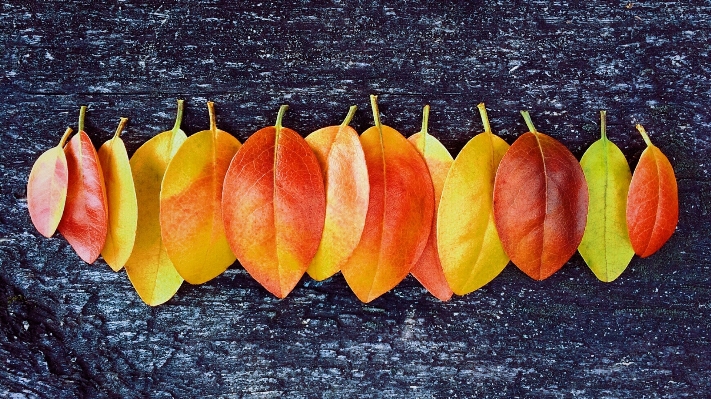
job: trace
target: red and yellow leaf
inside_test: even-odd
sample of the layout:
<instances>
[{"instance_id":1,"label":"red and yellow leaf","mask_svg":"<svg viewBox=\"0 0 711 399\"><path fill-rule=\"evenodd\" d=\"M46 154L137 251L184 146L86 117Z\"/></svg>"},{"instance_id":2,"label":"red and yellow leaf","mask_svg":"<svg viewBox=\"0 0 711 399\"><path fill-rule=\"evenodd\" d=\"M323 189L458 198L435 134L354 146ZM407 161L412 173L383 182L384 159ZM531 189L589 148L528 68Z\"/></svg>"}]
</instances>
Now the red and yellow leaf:
<instances>
[{"instance_id":1,"label":"red and yellow leaf","mask_svg":"<svg viewBox=\"0 0 711 399\"><path fill-rule=\"evenodd\" d=\"M223 211L225 227L230 245L240 262L252 277L278 298L284 298L291 292L306 271L318 249L323 230L326 210L324 184L318 160L304 139L291 129L282 127L281 121L287 106L282 106L278 115L276 125L260 129L251 136L233 159L226 177L223 194Z\"/></svg>"}]
</instances>

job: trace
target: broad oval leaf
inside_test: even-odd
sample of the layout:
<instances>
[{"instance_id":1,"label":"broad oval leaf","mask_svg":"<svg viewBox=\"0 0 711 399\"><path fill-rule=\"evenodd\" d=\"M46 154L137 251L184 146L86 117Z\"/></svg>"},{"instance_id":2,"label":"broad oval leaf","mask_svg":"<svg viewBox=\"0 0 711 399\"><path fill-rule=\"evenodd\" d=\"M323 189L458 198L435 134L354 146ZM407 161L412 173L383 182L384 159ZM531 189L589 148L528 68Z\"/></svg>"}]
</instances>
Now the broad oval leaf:
<instances>
[{"instance_id":1,"label":"broad oval leaf","mask_svg":"<svg viewBox=\"0 0 711 399\"><path fill-rule=\"evenodd\" d=\"M621 150L606 137L605 111L601 111L601 138L591 145L580 161L588 185L589 203L587 222L582 240L578 249L582 257L599 280L606 282L612 282L626 269L634 254L627 229L625 216L628 190L632 176L629 166Z\"/></svg>"},{"instance_id":2,"label":"broad oval leaf","mask_svg":"<svg viewBox=\"0 0 711 399\"><path fill-rule=\"evenodd\" d=\"M68 182L66 203L62 218L58 226L58 230L68 241L82 260L90 264L97 259L104 245L107 233L107 221L108 217L106 195L102 172L97 153L90 139L83 129L86 107L82 105L80 114L79 131L69 142L64 149L67 160L68 169Z\"/></svg>"},{"instance_id":3,"label":"broad oval leaf","mask_svg":"<svg viewBox=\"0 0 711 399\"><path fill-rule=\"evenodd\" d=\"M368 171L362 147L357 132L348 125L357 107L353 105L342 125L318 129L304 138L313 151L320 164L326 192L326 209L323 233L317 252L307 270L308 274L316 280L321 281L337 273L348 259L359 242L364 227L368 207L369 191Z\"/></svg>"},{"instance_id":4,"label":"broad oval leaf","mask_svg":"<svg viewBox=\"0 0 711 399\"><path fill-rule=\"evenodd\" d=\"M27 197L28 209L32 223L40 234L48 238L54 234L62 217L66 201L68 181L68 170L67 161L63 147L72 131L69 127L65 132L59 144L41 154L32 167L28 180L27 189Z\"/></svg>"},{"instance_id":5,"label":"broad oval leaf","mask_svg":"<svg viewBox=\"0 0 711 399\"><path fill-rule=\"evenodd\" d=\"M637 125L638 130L645 140L647 147L642 154L632 177L627 200L626 221L632 245L636 254L644 258L653 254L661 248L675 231L678 220L678 192L677 183L672 165L659 148L653 145L642 125Z\"/></svg>"},{"instance_id":6,"label":"broad oval leaf","mask_svg":"<svg viewBox=\"0 0 711 399\"><path fill-rule=\"evenodd\" d=\"M423 109L423 119L421 131L409 137L408 141L413 144L425 161L433 185L434 201L434 210L431 229L425 249L411 270L411 274L433 295L444 302L452 297L452 291L444 275L437 246L437 211L447 174L454 160L449 152L440 141L427 133L429 110L429 104Z\"/></svg>"},{"instance_id":7,"label":"broad oval leaf","mask_svg":"<svg viewBox=\"0 0 711 399\"><path fill-rule=\"evenodd\" d=\"M494 193L494 211L495 223L505 251L515 265L533 279L542 280L550 276L562 267L576 251L584 233L588 204L588 191L581 165L565 146L551 137L536 131L527 112L522 112L530 131L520 136L502 158L495 178Z\"/></svg>"},{"instance_id":8,"label":"broad oval leaf","mask_svg":"<svg viewBox=\"0 0 711 399\"><path fill-rule=\"evenodd\" d=\"M434 197L432 183L425 162L412 145L396 129L380 124L376 96L371 96L375 126L368 129L360 136L368 168L370 186L369 205L364 230L359 243L352 255L342 268L342 273L350 287L362 302L369 302L390 290L406 277L423 251L430 233L434 208Z\"/></svg>"},{"instance_id":9,"label":"broad oval leaf","mask_svg":"<svg viewBox=\"0 0 711 399\"><path fill-rule=\"evenodd\" d=\"M457 156L446 178L438 210L437 222L437 242L444 273L451 288L458 295L465 295L480 288L498 276L508 263L509 259L504 250L494 222L493 192L497 168L509 146L503 139L492 133L483 103L478 105L486 131L475 136L465 145Z\"/></svg>"},{"instance_id":10,"label":"broad oval leaf","mask_svg":"<svg viewBox=\"0 0 711 399\"><path fill-rule=\"evenodd\" d=\"M223 212L228 241L237 258L250 275L275 296L283 299L291 292L306 271L318 248L322 235L326 210L324 185L318 161L306 142L298 133L280 125L287 106L281 106L276 125L260 129L251 136L233 159L226 177L223 195Z\"/></svg>"},{"instance_id":11,"label":"broad oval leaf","mask_svg":"<svg viewBox=\"0 0 711 399\"><path fill-rule=\"evenodd\" d=\"M202 284L216 277L225 271L236 259L228 244L223 223L221 201L224 178L231 160L242 144L227 132L217 129L213 102L208 102L210 118L210 129L199 132L189 137L178 150L168 165L161 187L160 200L160 221L162 238L168 254L179 274L190 284Z\"/></svg>"},{"instance_id":12,"label":"broad oval leaf","mask_svg":"<svg viewBox=\"0 0 711 399\"><path fill-rule=\"evenodd\" d=\"M128 157L124 143L120 135L128 119L122 118L113 138L104 143L100 148L98 154L106 189L108 212L108 219L107 238L101 253L105 261L114 271L118 271L124 266L132 251L136 235L138 212L134 182Z\"/></svg>"},{"instance_id":13,"label":"broad oval leaf","mask_svg":"<svg viewBox=\"0 0 711 399\"><path fill-rule=\"evenodd\" d=\"M133 250L125 266L128 277L142 300L151 307L164 303L174 296L183 281L170 259L163 243L160 224L160 190L164 175L170 161L188 136L180 128L183 112L183 100L178 100L178 113L175 124L172 130L162 132L149 140L136 150L130 161L131 170L136 190L138 216L135 242Z\"/></svg>"}]
</instances>

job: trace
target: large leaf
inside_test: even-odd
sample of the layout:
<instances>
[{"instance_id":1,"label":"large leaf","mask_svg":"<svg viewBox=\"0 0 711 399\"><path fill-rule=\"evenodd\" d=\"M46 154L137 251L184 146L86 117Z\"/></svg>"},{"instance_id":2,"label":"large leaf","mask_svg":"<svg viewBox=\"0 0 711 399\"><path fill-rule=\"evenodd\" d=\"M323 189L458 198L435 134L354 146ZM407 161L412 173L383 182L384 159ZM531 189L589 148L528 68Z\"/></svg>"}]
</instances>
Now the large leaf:
<instances>
[{"instance_id":1,"label":"large leaf","mask_svg":"<svg viewBox=\"0 0 711 399\"><path fill-rule=\"evenodd\" d=\"M601 138L592 144L583 156L580 162L587 182L589 195L589 207L586 228L578 250L585 261L599 280L606 282L612 282L626 269L634 254L627 229L625 217L627 198L631 177L630 168L621 150L606 137L606 128L605 111L601 111Z\"/></svg>"},{"instance_id":2,"label":"large leaf","mask_svg":"<svg viewBox=\"0 0 711 399\"><path fill-rule=\"evenodd\" d=\"M58 145L42 153L33 166L28 179L27 193L28 210L32 221L39 233L48 238L54 234L61 219L66 201L68 181L68 170L67 161L63 147L72 131L69 127L65 132Z\"/></svg>"},{"instance_id":3,"label":"large leaf","mask_svg":"<svg viewBox=\"0 0 711 399\"><path fill-rule=\"evenodd\" d=\"M151 307L166 302L177 292L183 281L170 259L162 240L160 224L160 195L161 185L168 164L187 137L180 127L183 113L183 100L178 100L178 112L173 129L158 134L138 148L129 161L136 191L138 217L135 244L132 252L125 266L128 277L142 300Z\"/></svg>"},{"instance_id":4,"label":"large leaf","mask_svg":"<svg viewBox=\"0 0 711 399\"><path fill-rule=\"evenodd\" d=\"M483 103L478 105L485 131L475 136L465 145L457 156L446 178L438 211L437 240L442 268L452 290L458 295L464 295L480 288L495 278L505 267L509 260L504 250L494 222L493 192L497 168L509 146L504 140L492 133Z\"/></svg>"},{"instance_id":5,"label":"large leaf","mask_svg":"<svg viewBox=\"0 0 711 399\"><path fill-rule=\"evenodd\" d=\"M642 125L637 125L637 128L647 144L647 148L643 151L631 181L627 201L626 219L632 246L636 254L644 258L653 254L661 248L675 231L678 220L678 192L677 183L672 165L659 148L653 145Z\"/></svg>"},{"instance_id":6,"label":"large leaf","mask_svg":"<svg viewBox=\"0 0 711 399\"><path fill-rule=\"evenodd\" d=\"M224 178L231 160L242 144L227 132L217 129L213 102L208 102L210 121L210 129L196 133L188 138L178 150L168 165L161 187L160 200L160 221L162 238L168 254L176 269L185 280L192 284L201 284L210 280L221 274L234 262L235 258L228 244L223 223L221 201Z\"/></svg>"},{"instance_id":7,"label":"large leaf","mask_svg":"<svg viewBox=\"0 0 711 399\"><path fill-rule=\"evenodd\" d=\"M357 107L353 105L341 126L332 126L320 129L308 135L305 139L315 154L321 167L326 193L326 210L324 228L319 247L307 271L312 278L321 281L340 271L341 267L348 259L359 242L364 227L368 207L369 191L368 171L362 147L357 132L348 125Z\"/></svg>"},{"instance_id":8,"label":"large leaf","mask_svg":"<svg viewBox=\"0 0 711 399\"><path fill-rule=\"evenodd\" d=\"M284 298L291 292L305 272L317 251L322 234L326 209L324 185L318 161L306 142L298 133L282 126L282 118L288 106L281 106L275 125L258 130L245 143L232 162L226 177L223 196L223 211L228 240L239 261L250 274L271 293L280 298Z\"/></svg>"},{"instance_id":9,"label":"large leaf","mask_svg":"<svg viewBox=\"0 0 711 399\"><path fill-rule=\"evenodd\" d=\"M118 271L124 266L132 251L135 242L138 215L135 188L128 156L122 139L120 135L128 119L122 118L113 138L109 140L100 147L98 154L103 174L104 181L106 188L108 212L108 229L106 241L101 253L105 261L114 271Z\"/></svg>"},{"instance_id":10,"label":"large leaf","mask_svg":"<svg viewBox=\"0 0 711 399\"><path fill-rule=\"evenodd\" d=\"M452 291L443 272L437 247L437 210L447 175L454 159L441 142L427 132L428 127L429 105L425 105L423 112L423 119L421 131L409 137L408 141L412 143L425 161L433 185L434 199L434 212L432 220L432 226L426 246L422 254L413 267L411 273L429 292L440 300L445 301L451 299Z\"/></svg>"},{"instance_id":11,"label":"large leaf","mask_svg":"<svg viewBox=\"0 0 711 399\"><path fill-rule=\"evenodd\" d=\"M84 119L86 107L82 105L80 114L79 131L69 142L64 149L67 160L68 180L66 205L58 229L71 245L82 260L91 264L97 259L104 245L107 233L107 221L108 217L106 196L103 175L96 151L89 137L84 131Z\"/></svg>"},{"instance_id":12,"label":"large leaf","mask_svg":"<svg viewBox=\"0 0 711 399\"><path fill-rule=\"evenodd\" d=\"M369 204L364 230L359 243L349 260L342 266L342 272L348 284L361 301L369 302L390 290L406 277L423 251L430 233L434 208L434 193L427 166L414 147L395 129L381 124L375 96L371 96L375 125L364 132L361 136L370 182Z\"/></svg>"},{"instance_id":13,"label":"large leaf","mask_svg":"<svg viewBox=\"0 0 711 399\"><path fill-rule=\"evenodd\" d=\"M522 112L530 131L518 138L502 158L496 175L494 189L494 213L496 226L505 251L515 265L532 278L541 281L559 270L575 252L582 239L586 222L588 203L588 189L581 166L567 148L551 137L536 131L527 112Z\"/></svg>"}]
</instances>

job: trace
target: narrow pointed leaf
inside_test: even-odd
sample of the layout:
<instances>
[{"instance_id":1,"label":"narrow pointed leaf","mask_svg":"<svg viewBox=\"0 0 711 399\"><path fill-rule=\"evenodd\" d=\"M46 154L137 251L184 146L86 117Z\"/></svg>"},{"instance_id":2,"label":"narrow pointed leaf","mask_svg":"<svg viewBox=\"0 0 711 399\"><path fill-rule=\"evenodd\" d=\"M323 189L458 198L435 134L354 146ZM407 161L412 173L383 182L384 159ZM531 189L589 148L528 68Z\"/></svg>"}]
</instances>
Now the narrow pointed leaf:
<instances>
[{"instance_id":1,"label":"narrow pointed leaf","mask_svg":"<svg viewBox=\"0 0 711 399\"><path fill-rule=\"evenodd\" d=\"M136 235L137 220L138 216L135 188L128 157L124 143L120 135L127 121L126 117L122 118L114 137L101 146L98 153L106 188L108 212L108 228L106 241L101 253L105 261L114 271L118 271L124 266L132 251Z\"/></svg>"},{"instance_id":2,"label":"narrow pointed leaf","mask_svg":"<svg viewBox=\"0 0 711 399\"><path fill-rule=\"evenodd\" d=\"M584 233L588 204L588 190L581 166L568 149L552 137L536 131L527 112L522 112L530 130L518 138L503 157L499 165L494 186L494 213L496 226L505 251L515 265L533 279L542 280L550 276L562 267L576 251Z\"/></svg>"},{"instance_id":3,"label":"narrow pointed leaf","mask_svg":"<svg viewBox=\"0 0 711 399\"><path fill-rule=\"evenodd\" d=\"M602 137L590 146L583 156L580 162L587 182L589 195L589 210L584 234L578 250L585 261L599 280L606 282L612 282L626 269L634 254L627 229L625 216L628 190L632 176L628 163L620 149L606 137L605 111L601 111Z\"/></svg>"},{"instance_id":4,"label":"narrow pointed leaf","mask_svg":"<svg viewBox=\"0 0 711 399\"><path fill-rule=\"evenodd\" d=\"M642 154L632 177L627 200L626 220L632 245L636 254L644 258L653 254L661 248L675 231L678 220L678 192L677 183L672 165L659 148L652 144L642 125L636 125L648 146Z\"/></svg>"},{"instance_id":5,"label":"narrow pointed leaf","mask_svg":"<svg viewBox=\"0 0 711 399\"><path fill-rule=\"evenodd\" d=\"M444 273L453 291L458 295L464 295L480 288L495 278L505 267L509 260L504 250L494 222L493 194L496 171L509 146L505 141L491 132L484 105L480 103L479 107L486 131L475 136L465 145L457 156L446 178L438 211L437 242Z\"/></svg>"},{"instance_id":6,"label":"narrow pointed leaf","mask_svg":"<svg viewBox=\"0 0 711 399\"><path fill-rule=\"evenodd\" d=\"M234 262L235 257L229 247L225 234L222 215L221 201L224 178L231 160L241 145L238 140L226 132L217 129L212 101L207 103L210 113L210 129L196 133L188 138L179 149L168 165L161 188L160 199L160 221L162 238L168 254L176 269L185 280L192 284L202 284L223 273Z\"/></svg>"},{"instance_id":7,"label":"narrow pointed leaf","mask_svg":"<svg viewBox=\"0 0 711 399\"><path fill-rule=\"evenodd\" d=\"M61 219L66 201L68 181L67 162L63 147L68 137L72 132L72 128L68 128L58 145L44 152L35 162L28 178L27 191L28 210L32 221L36 229L44 236L49 238L54 234Z\"/></svg>"},{"instance_id":8,"label":"narrow pointed leaf","mask_svg":"<svg viewBox=\"0 0 711 399\"><path fill-rule=\"evenodd\" d=\"M421 131L409 137L408 141L413 144L425 161L433 185L434 201L434 212L432 220L432 226L427 243L423 252L411 270L411 274L433 295L443 301L449 300L453 294L443 272L437 247L437 220L436 215L447 174L453 162L453 158L441 142L427 132L429 105L423 110L423 123Z\"/></svg>"},{"instance_id":9,"label":"narrow pointed leaf","mask_svg":"<svg viewBox=\"0 0 711 399\"><path fill-rule=\"evenodd\" d=\"M308 135L305 139L315 154L321 167L326 193L326 210L323 234L317 251L307 271L310 276L316 280L321 281L337 273L348 259L359 242L364 226L368 207L369 191L368 171L362 147L357 132L348 124L357 107L353 106L343 124L339 126L332 126L320 129Z\"/></svg>"},{"instance_id":10,"label":"narrow pointed leaf","mask_svg":"<svg viewBox=\"0 0 711 399\"><path fill-rule=\"evenodd\" d=\"M67 159L68 171L67 199L62 218L58 226L58 230L68 241L82 260L90 264L97 259L104 245L107 233L107 203L103 175L97 153L89 137L83 130L83 118L86 107L82 107L79 132L71 138L64 150Z\"/></svg>"},{"instance_id":11,"label":"narrow pointed leaf","mask_svg":"<svg viewBox=\"0 0 711 399\"><path fill-rule=\"evenodd\" d=\"M135 186L138 215L135 244L132 252L124 267L132 284L143 301L151 307L164 303L174 296L183 281L170 259L162 240L160 224L160 190L164 175L170 161L187 137L180 127L183 109L183 100L178 100L178 114L174 128L158 134L139 147L129 161Z\"/></svg>"},{"instance_id":12,"label":"narrow pointed leaf","mask_svg":"<svg viewBox=\"0 0 711 399\"><path fill-rule=\"evenodd\" d=\"M390 290L406 277L423 251L430 233L434 208L434 198L432 182L428 175L427 165L411 144L395 129L380 124L375 95L370 97L376 124L361 135L361 143L364 149L370 184L369 206L364 230L359 243L351 257L342 267L342 272L348 284L361 301L369 302Z\"/></svg>"}]
</instances>

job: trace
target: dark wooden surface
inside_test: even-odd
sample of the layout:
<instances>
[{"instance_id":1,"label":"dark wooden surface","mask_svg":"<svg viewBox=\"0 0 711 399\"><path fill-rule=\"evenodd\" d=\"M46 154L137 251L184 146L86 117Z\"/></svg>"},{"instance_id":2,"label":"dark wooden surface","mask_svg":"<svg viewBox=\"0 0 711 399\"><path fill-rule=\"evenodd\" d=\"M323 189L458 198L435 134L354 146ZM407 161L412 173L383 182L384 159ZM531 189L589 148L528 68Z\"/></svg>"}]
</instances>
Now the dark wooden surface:
<instances>
[{"instance_id":1,"label":"dark wooden surface","mask_svg":"<svg viewBox=\"0 0 711 399\"><path fill-rule=\"evenodd\" d=\"M15 398L132 397L437 397L582 397L586 398L711 397L711 220L711 111L710 2L578 2L575 6L556 1L392 3L386 6L354 1L290 2L285 8L263 3L231 5L214 2L40 2L12 1L0 5L0 284L0 396ZM218 125L243 140L260 127L273 123L280 103L291 105L284 124L304 134L320 127L339 123L352 103L361 106L353 124L360 132L372 124L367 95L379 93L384 122L409 135L419 129L421 106L432 104L431 130L455 155L468 139L482 129L474 106L485 100L495 129L510 143L525 129L518 110L529 109L538 128L565 143L577 157L599 136L598 109L608 109L609 133L634 166L644 146L633 125L641 121L674 165L679 182L681 215L677 232L661 251L648 259L636 259L615 283L599 283L577 255L548 281L534 282L511 265L496 279L478 292L443 303L428 295L412 277L370 305L360 304L340 275L320 284L305 278L286 300L275 300L236 264L218 278L202 286L184 285L170 302L153 309L142 304L123 272L114 273L102 262L85 265L62 238L44 239L32 228L27 212L25 183L36 156L56 143L67 125L76 125L79 104L90 104L87 130L97 146L111 136L120 116L131 118L124 136L130 153L151 136L172 126L176 97L187 99L185 129L189 134L207 127L206 99L217 102Z\"/></svg>"}]
</instances>

